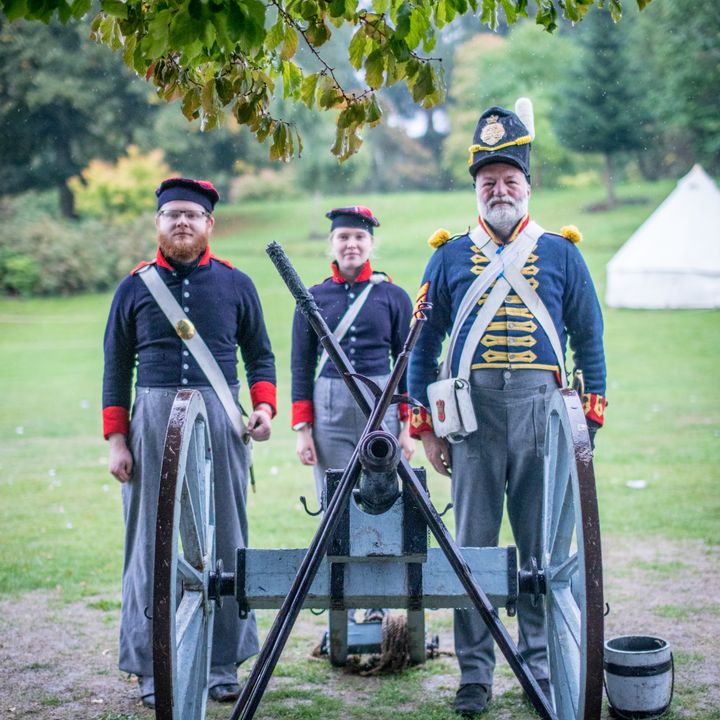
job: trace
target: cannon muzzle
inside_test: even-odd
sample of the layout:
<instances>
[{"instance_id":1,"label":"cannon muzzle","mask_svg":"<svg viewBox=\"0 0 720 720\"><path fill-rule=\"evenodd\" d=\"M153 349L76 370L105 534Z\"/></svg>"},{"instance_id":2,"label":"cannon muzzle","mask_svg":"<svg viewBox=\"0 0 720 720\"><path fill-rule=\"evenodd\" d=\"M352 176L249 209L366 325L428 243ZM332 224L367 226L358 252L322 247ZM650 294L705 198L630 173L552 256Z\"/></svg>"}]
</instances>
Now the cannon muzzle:
<instances>
[{"instance_id":1,"label":"cannon muzzle","mask_svg":"<svg viewBox=\"0 0 720 720\"><path fill-rule=\"evenodd\" d=\"M370 514L380 515L388 510L400 495L397 467L400 461L400 449L397 439L389 433L382 431L374 431L366 435L361 442L359 448L359 459L362 466L362 470L355 498L362 510Z\"/></svg>"}]
</instances>

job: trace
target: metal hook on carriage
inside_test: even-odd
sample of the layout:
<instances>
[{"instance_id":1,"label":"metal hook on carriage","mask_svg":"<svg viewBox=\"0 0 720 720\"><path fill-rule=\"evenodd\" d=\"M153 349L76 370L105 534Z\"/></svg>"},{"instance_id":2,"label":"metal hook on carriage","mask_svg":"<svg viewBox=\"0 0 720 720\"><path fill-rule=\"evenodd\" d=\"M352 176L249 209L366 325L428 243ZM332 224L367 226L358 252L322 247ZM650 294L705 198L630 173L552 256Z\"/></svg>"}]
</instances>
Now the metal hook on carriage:
<instances>
[{"instance_id":1,"label":"metal hook on carriage","mask_svg":"<svg viewBox=\"0 0 720 720\"><path fill-rule=\"evenodd\" d=\"M443 517L449 510L453 508L453 503L448 503L442 512L438 514L439 517Z\"/></svg>"},{"instance_id":2,"label":"metal hook on carriage","mask_svg":"<svg viewBox=\"0 0 720 720\"><path fill-rule=\"evenodd\" d=\"M316 516L320 515L323 511L322 507L318 510L314 512L309 510L306 500L305 496L300 496L299 499L305 510L308 515L312 516Z\"/></svg>"},{"instance_id":3,"label":"metal hook on carriage","mask_svg":"<svg viewBox=\"0 0 720 720\"><path fill-rule=\"evenodd\" d=\"M605 617L607 617L610 613L610 607L609 603L605 602L605 609L603 615Z\"/></svg>"}]
</instances>

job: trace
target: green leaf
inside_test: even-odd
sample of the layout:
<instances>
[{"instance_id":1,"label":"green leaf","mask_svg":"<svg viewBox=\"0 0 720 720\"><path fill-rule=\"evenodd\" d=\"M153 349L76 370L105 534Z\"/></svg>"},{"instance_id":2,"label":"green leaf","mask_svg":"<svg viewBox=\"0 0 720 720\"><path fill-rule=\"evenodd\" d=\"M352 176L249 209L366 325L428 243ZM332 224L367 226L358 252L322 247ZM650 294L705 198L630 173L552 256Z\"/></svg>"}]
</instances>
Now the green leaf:
<instances>
[{"instance_id":1,"label":"green leaf","mask_svg":"<svg viewBox=\"0 0 720 720\"><path fill-rule=\"evenodd\" d=\"M284 22L281 17L277 19L266 35L265 42L266 47L270 50L277 48L284 39L285 35L284 26Z\"/></svg>"},{"instance_id":2,"label":"green leaf","mask_svg":"<svg viewBox=\"0 0 720 720\"><path fill-rule=\"evenodd\" d=\"M489 26L492 30L496 30L498 26L497 0L483 0L481 15L481 21ZM538 8L538 15L540 12L540 8Z\"/></svg>"},{"instance_id":3,"label":"green leaf","mask_svg":"<svg viewBox=\"0 0 720 720\"><path fill-rule=\"evenodd\" d=\"M317 72L313 74L309 75L304 78L301 86L300 95L302 101L308 108L312 109L315 104L315 98L318 81L320 76Z\"/></svg>"},{"instance_id":4,"label":"green leaf","mask_svg":"<svg viewBox=\"0 0 720 720\"><path fill-rule=\"evenodd\" d=\"M193 88L185 94L181 107L183 115L189 120L197 118L199 109L201 105L201 101L200 92L197 88Z\"/></svg>"},{"instance_id":5,"label":"green leaf","mask_svg":"<svg viewBox=\"0 0 720 720\"><path fill-rule=\"evenodd\" d=\"M128 8L126 3L119 0L101 0L100 6L103 12L111 16L126 19L128 16Z\"/></svg>"},{"instance_id":6,"label":"green leaf","mask_svg":"<svg viewBox=\"0 0 720 720\"><path fill-rule=\"evenodd\" d=\"M300 157L302 156L303 147L302 138L296 126L295 131L298 149L297 150L297 156Z\"/></svg>"},{"instance_id":7,"label":"green leaf","mask_svg":"<svg viewBox=\"0 0 720 720\"><path fill-rule=\"evenodd\" d=\"M274 129L274 127L277 123L268 116L263 116L260 120L256 133L256 137L259 142L264 142L268 136Z\"/></svg>"},{"instance_id":8,"label":"green leaf","mask_svg":"<svg viewBox=\"0 0 720 720\"><path fill-rule=\"evenodd\" d=\"M292 26L288 25L285 29L284 41L283 48L281 52L281 58L284 60L288 60L294 56L298 47L298 35L296 31Z\"/></svg>"},{"instance_id":9,"label":"green leaf","mask_svg":"<svg viewBox=\"0 0 720 720\"><path fill-rule=\"evenodd\" d=\"M370 125L374 125L378 123L382 117L382 111L377 101L376 93L372 93L367 101L366 113L366 120Z\"/></svg>"},{"instance_id":10,"label":"green leaf","mask_svg":"<svg viewBox=\"0 0 720 720\"><path fill-rule=\"evenodd\" d=\"M508 24L512 25L516 23L517 19L517 13L515 4L513 0L501 0L501 4L505 13L506 19ZM566 0L566 2L572 2L572 0Z\"/></svg>"},{"instance_id":11,"label":"green leaf","mask_svg":"<svg viewBox=\"0 0 720 720\"><path fill-rule=\"evenodd\" d=\"M287 135L284 123L277 123L273 132L272 140L269 152L269 156L271 160L285 160L287 156Z\"/></svg>"},{"instance_id":12,"label":"green leaf","mask_svg":"<svg viewBox=\"0 0 720 720\"><path fill-rule=\"evenodd\" d=\"M427 62L422 65L412 88L412 95L415 102L420 103L425 97L430 95L435 92L436 88L435 83L435 79L430 64Z\"/></svg>"},{"instance_id":13,"label":"green leaf","mask_svg":"<svg viewBox=\"0 0 720 720\"><path fill-rule=\"evenodd\" d=\"M10 22L26 16L28 10L26 0L5 0L3 4L3 11L6 17Z\"/></svg>"},{"instance_id":14,"label":"green leaf","mask_svg":"<svg viewBox=\"0 0 720 720\"><path fill-rule=\"evenodd\" d=\"M329 109L336 106L342 101L342 97L340 93L332 79L324 75L321 83L318 100L317 101L319 106L324 109Z\"/></svg>"},{"instance_id":15,"label":"green leaf","mask_svg":"<svg viewBox=\"0 0 720 720\"><path fill-rule=\"evenodd\" d=\"M348 46L348 56L351 66L357 70L359 70L362 65L362 61L365 55L366 48L368 43L368 39L363 27L360 27L354 34Z\"/></svg>"},{"instance_id":16,"label":"green leaf","mask_svg":"<svg viewBox=\"0 0 720 720\"><path fill-rule=\"evenodd\" d=\"M92 4L92 0L73 0L71 6L72 14L74 18L79 20L91 10Z\"/></svg>"},{"instance_id":17,"label":"green leaf","mask_svg":"<svg viewBox=\"0 0 720 720\"><path fill-rule=\"evenodd\" d=\"M610 0L609 5L609 10L612 18L615 23L619 22L622 18L622 5L620 0Z\"/></svg>"},{"instance_id":18,"label":"green leaf","mask_svg":"<svg viewBox=\"0 0 720 720\"><path fill-rule=\"evenodd\" d=\"M168 36L170 44L178 50L182 49L198 37L197 30L197 24L186 11L177 11L174 15L170 24Z\"/></svg>"},{"instance_id":19,"label":"green leaf","mask_svg":"<svg viewBox=\"0 0 720 720\"><path fill-rule=\"evenodd\" d=\"M370 88L377 89L383 86L383 76L385 68L385 55L379 48L369 54L364 64L365 74L365 80Z\"/></svg>"}]
</instances>

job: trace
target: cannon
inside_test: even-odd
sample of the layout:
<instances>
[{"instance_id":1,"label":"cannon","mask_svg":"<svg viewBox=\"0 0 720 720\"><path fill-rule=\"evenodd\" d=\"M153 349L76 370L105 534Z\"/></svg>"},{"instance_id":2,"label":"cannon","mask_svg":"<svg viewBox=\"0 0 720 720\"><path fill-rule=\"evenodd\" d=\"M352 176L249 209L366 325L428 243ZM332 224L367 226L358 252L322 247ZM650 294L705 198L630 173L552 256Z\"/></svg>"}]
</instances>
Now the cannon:
<instances>
[{"instance_id":1,"label":"cannon","mask_svg":"<svg viewBox=\"0 0 720 720\"><path fill-rule=\"evenodd\" d=\"M278 243L267 246L269 255L368 419L363 435L346 468L328 471L326 501L316 534L307 549L238 549L234 571L227 571L215 557L212 453L202 397L197 391L179 390L168 422L157 515L153 611L153 654L157 720L203 720L206 709L214 608L232 596L241 614L260 608L280 608L229 719L252 719L301 608L328 608L331 661L343 665L348 653L347 607L390 607L406 609L411 660L421 662L425 656L424 613L427 608L476 607L538 714L549 720L598 720L601 711L603 664L603 601L600 533L590 441L579 395L569 388L556 391L550 403L545 440L542 555L525 568L518 569L516 548L458 548L430 500L422 468L413 469L398 451L396 440L382 429L382 419L391 403L407 400L394 393L430 306L418 304L404 348L383 391L355 373ZM545 697L495 610L503 605L512 616L521 592L544 604L547 623L551 697ZM428 533L435 537L438 548L428 548Z\"/></svg>"}]
</instances>

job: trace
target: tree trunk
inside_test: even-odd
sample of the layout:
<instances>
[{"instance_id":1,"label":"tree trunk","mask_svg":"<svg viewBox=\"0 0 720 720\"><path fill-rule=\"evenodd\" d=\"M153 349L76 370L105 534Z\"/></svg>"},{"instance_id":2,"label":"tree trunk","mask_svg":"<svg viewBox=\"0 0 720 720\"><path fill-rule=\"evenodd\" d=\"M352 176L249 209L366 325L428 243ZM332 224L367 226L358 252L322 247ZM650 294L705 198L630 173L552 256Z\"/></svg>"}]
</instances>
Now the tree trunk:
<instances>
[{"instance_id":1,"label":"tree trunk","mask_svg":"<svg viewBox=\"0 0 720 720\"><path fill-rule=\"evenodd\" d=\"M78 219L78 216L75 210L75 203L74 196L72 192L65 182L64 182L58 186L59 196L59 206L62 217L68 219Z\"/></svg>"},{"instance_id":2,"label":"tree trunk","mask_svg":"<svg viewBox=\"0 0 720 720\"><path fill-rule=\"evenodd\" d=\"M614 208L617 204L617 198L615 193L613 173L612 162L610 153L604 153L605 163L605 176L607 192L607 208Z\"/></svg>"}]
</instances>

